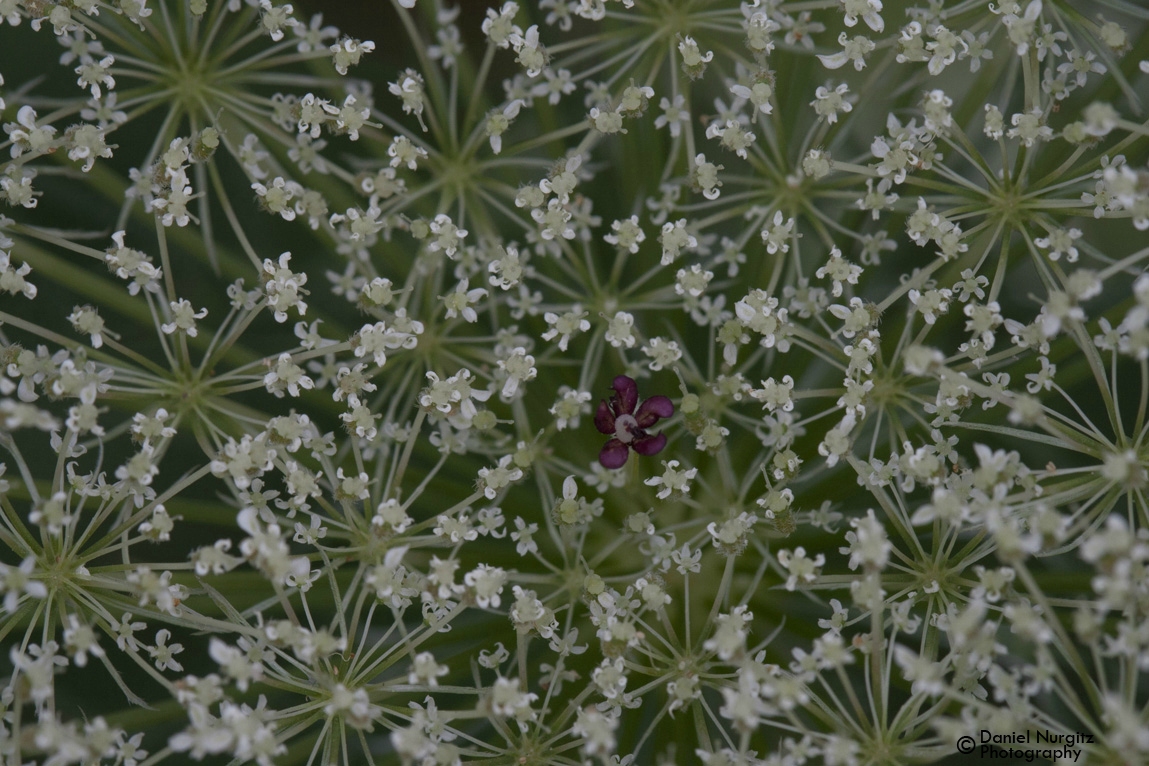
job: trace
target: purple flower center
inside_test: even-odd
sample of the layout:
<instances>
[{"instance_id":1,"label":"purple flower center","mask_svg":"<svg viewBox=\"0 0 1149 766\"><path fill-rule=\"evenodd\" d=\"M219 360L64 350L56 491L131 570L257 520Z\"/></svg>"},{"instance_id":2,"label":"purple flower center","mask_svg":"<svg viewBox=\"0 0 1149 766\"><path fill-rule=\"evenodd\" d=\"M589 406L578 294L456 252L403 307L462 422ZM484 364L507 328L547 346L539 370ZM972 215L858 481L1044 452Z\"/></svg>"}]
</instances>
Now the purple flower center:
<instances>
[{"instance_id":1,"label":"purple flower center","mask_svg":"<svg viewBox=\"0 0 1149 766\"><path fill-rule=\"evenodd\" d=\"M615 422L615 438L625 444L630 444L637 435L641 435L637 420L634 416L627 414L623 414L616 417Z\"/></svg>"}]
</instances>

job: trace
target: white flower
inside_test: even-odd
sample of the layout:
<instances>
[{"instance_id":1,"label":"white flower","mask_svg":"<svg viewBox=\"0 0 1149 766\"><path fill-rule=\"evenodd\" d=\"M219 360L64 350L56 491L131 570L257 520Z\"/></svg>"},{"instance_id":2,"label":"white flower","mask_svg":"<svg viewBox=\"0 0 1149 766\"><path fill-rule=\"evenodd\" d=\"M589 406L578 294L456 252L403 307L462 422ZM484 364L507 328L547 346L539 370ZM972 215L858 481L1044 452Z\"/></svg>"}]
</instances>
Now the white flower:
<instances>
[{"instance_id":1,"label":"white flower","mask_svg":"<svg viewBox=\"0 0 1149 766\"><path fill-rule=\"evenodd\" d=\"M413 349L418 341L417 335L423 332L423 323L413 322L412 332L404 332L393 324L389 327L385 322L381 321L370 325L363 325L352 342L355 356L361 358L370 354L377 366L384 366L388 351L398 349Z\"/></svg>"},{"instance_id":2,"label":"white flower","mask_svg":"<svg viewBox=\"0 0 1149 766\"><path fill-rule=\"evenodd\" d=\"M492 688L490 702L492 711L495 715L514 718L525 733L527 729L527 722L535 720L536 714L530 706L538 699L536 694L523 691L518 681L499 677Z\"/></svg>"},{"instance_id":3,"label":"white flower","mask_svg":"<svg viewBox=\"0 0 1149 766\"><path fill-rule=\"evenodd\" d=\"M1001 112L995 105L987 104L985 107L985 119L984 132L986 136L996 140L1001 138L1004 133L1004 118Z\"/></svg>"},{"instance_id":4,"label":"white flower","mask_svg":"<svg viewBox=\"0 0 1149 766\"><path fill-rule=\"evenodd\" d=\"M237 525L250 536L241 541L240 548L246 558L270 579L282 585L289 585L288 578L293 578L297 581L306 579L310 569L308 560L305 556L291 557L289 548L283 539L279 525L273 523L265 526L260 520L256 509L249 507L241 510L237 517Z\"/></svg>"},{"instance_id":5,"label":"white flower","mask_svg":"<svg viewBox=\"0 0 1149 766\"><path fill-rule=\"evenodd\" d=\"M543 239L549 241L559 237L569 240L574 239L576 233L574 228L570 223L573 217L572 210L558 199L549 199L546 209L536 208L531 211L532 218L540 225L539 236Z\"/></svg>"},{"instance_id":6,"label":"white flower","mask_svg":"<svg viewBox=\"0 0 1149 766\"><path fill-rule=\"evenodd\" d=\"M756 57L760 58L773 52L774 48L773 33L781 29L782 25L761 11L757 11L750 15L744 24L746 32L746 44ZM787 36L787 44L794 44L793 33L792 30ZM785 15L780 15L781 18L793 24L792 17ZM761 5L756 2L753 6Z\"/></svg>"},{"instance_id":7,"label":"white flower","mask_svg":"<svg viewBox=\"0 0 1149 766\"><path fill-rule=\"evenodd\" d=\"M77 83L81 88L89 88L93 98L99 99L102 95L102 86L112 90L115 86L115 81L109 71L115 63L115 58L109 55L104 57L98 62L91 60L76 67L75 72L78 76Z\"/></svg>"},{"instance_id":8,"label":"white flower","mask_svg":"<svg viewBox=\"0 0 1149 766\"><path fill-rule=\"evenodd\" d=\"M390 158L390 167L395 168L405 165L409 170L416 170L420 161L427 158L427 151L421 147L417 146L406 136L399 135L394 137L386 152Z\"/></svg>"},{"instance_id":9,"label":"white flower","mask_svg":"<svg viewBox=\"0 0 1149 766\"><path fill-rule=\"evenodd\" d=\"M538 553L538 546L532 536L539 531L539 525L534 523L529 524L525 523L520 517L515 517L515 521L516 531L511 533L511 538L516 544L516 550L519 556L525 556L529 553ZM519 586L514 586L517 591Z\"/></svg>"},{"instance_id":10,"label":"white flower","mask_svg":"<svg viewBox=\"0 0 1149 766\"><path fill-rule=\"evenodd\" d=\"M645 233L640 226L638 216L634 214L627 219L615 220L612 224L612 233L604 235L603 239L607 242L633 254L638 252L639 247L645 239Z\"/></svg>"},{"instance_id":11,"label":"white flower","mask_svg":"<svg viewBox=\"0 0 1149 766\"><path fill-rule=\"evenodd\" d=\"M634 315L624 311L618 311L610 320L605 336L606 340L613 346L617 348L622 347L630 348L634 346L637 340L633 333Z\"/></svg>"},{"instance_id":12,"label":"white flower","mask_svg":"<svg viewBox=\"0 0 1149 766\"><path fill-rule=\"evenodd\" d=\"M512 456L508 455L501 458L496 466L492 468L482 468L478 473L479 482L484 492L484 496L491 500L495 499L500 491L514 482L520 480L523 476L523 472L520 468L511 466Z\"/></svg>"},{"instance_id":13,"label":"white flower","mask_svg":"<svg viewBox=\"0 0 1149 766\"><path fill-rule=\"evenodd\" d=\"M162 629L156 633L156 645L145 647L153 660L156 668L161 671L169 669L179 672L183 670L182 665L173 657L183 651L183 646L179 644L167 645L167 641L171 636L171 632L166 629Z\"/></svg>"},{"instance_id":14,"label":"white flower","mask_svg":"<svg viewBox=\"0 0 1149 766\"><path fill-rule=\"evenodd\" d=\"M441 213L436 215L429 225L432 236L426 248L433 253L441 249L449 257L454 256L461 245L464 238L468 235L468 231L457 227L446 214Z\"/></svg>"},{"instance_id":15,"label":"white flower","mask_svg":"<svg viewBox=\"0 0 1149 766\"><path fill-rule=\"evenodd\" d=\"M622 127L622 114L616 110L610 109L601 109L597 107L592 107L588 115L588 119L597 131L605 135L614 134L623 134L628 133L626 129Z\"/></svg>"},{"instance_id":16,"label":"white flower","mask_svg":"<svg viewBox=\"0 0 1149 766\"><path fill-rule=\"evenodd\" d=\"M663 474L644 480L644 484L654 487L660 487L657 493L658 499L666 499L673 495L680 496L689 494L691 487L690 483L697 474L698 468L691 468L684 471L678 469L680 464L678 460L662 461L664 469Z\"/></svg>"},{"instance_id":17,"label":"white flower","mask_svg":"<svg viewBox=\"0 0 1149 766\"><path fill-rule=\"evenodd\" d=\"M290 4L278 6L273 6L270 0L260 0L259 5L261 12L261 20L263 28L268 32L273 41L278 42L284 38L284 29L293 29L301 23L291 15L294 7Z\"/></svg>"},{"instance_id":18,"label":"white flower","mask_svg":"<svg viewBox=\"0 0 1149 766\"><path fill-rule=\"evenodd\" d=\"M629 117L636 117L645 112L649 99L653 98L655 94L653 88L646 86L637 86L632 83L624 89L620 97L617 109L623 115Z\"/></svg>"},{"instance_id":19,"label":"white flower","mask_svg":"<svg viewBox=\"0 0 1149 766\"><path fill-rule=\"evenodd\" d=\"M642 352L651 359L648 365L652 371L657 372L667 367L671 367L684 355L677 342L672 340L668 341L656 336L641 348Z\"/></svg>"},{"instance_id":20,"label":"white flower","mask_svg":"<svg viewBox=\"0 0 1149 766\"><path fill-rule=\"evenodd\" d=\"M438 686L438 679L450 672L447 666L438 664L432 652L421 652L413 658L412 665L407 678L408 684L414 685L418 684L433 687Z\"/></svg>"},{"instance_id":21,"label":"white flower","mask_svg":"<svg viewBox=\"0 0 1149 766\"><path fill-rule=\"evenodd\" d=\"M590 323L586 318L587 312L582 310L581 305L575 304L570 310L560 315L553 312L544 313L544 318L549 326L548 330L541 335L544 340L551 341L558 337L558 347L563 353L567 350L570 338L576 334L584 332L590 329Z\"/></svg>"},{"instance_id":22,"label":"white flower","mask_svg":"<svg viewBox=\"0 0 1149 766\"><path fill-rule=\"evenodd\" d=\"M497 609L501 604L501 594L507 578L507 574L503 569L480 563L475 569L464 575L464 583L473 590L475 601L479 607Z\"/></svg>"},{"instance_id":23,"label":"white flower","mask_svg":"<svg viewBox=\"0 0 1149 766\"><path fill-rule=\"evenodd\" d=\"M1048 256L1051 261L1058 261L1062 255L1066 256L1067 263L1074 263L1078 260L1079 254L1078 250L1074 243L1082 236L1082 230L1075 228L1056 228L1049 231L1048 237L1039 237L1034 239L1034 244L1038 247L1049 251Z\"/></svg>"},{"instance_id":24,"label":"white flower","mask_svg":"<svg viewBox=\"0 0 1149 766\"><path fill-rule=\"evenodd\" d=\"M525 348L517 347L510 350L509 355L498 360L498 368L505 372L506 376L501 393L501 397L508 400L515 395L520 385L535 378L537 374L534 357L526 352Z\"/></svg>"},{"instance_id":25,"label":"white flower","mask_svg":"<svg viewBox=\"0 0 1149 766\"><path fill-rule=\"evenodd\" d=\"M795 218L786 219L781 210L777 210L773 218L772 226L768 226L761 231L761 237L766 246L767 253L772 254L789 252L791 238L794 237Z\"/></svg>"},{"instance_id":26,"label":"white flower","mask_svg":"<svg viewBox=\"0 0 1149 766\"><path fill-rule=\"evenodd\" d=\"M871 30L880 34L884 28L884 23L880 13L883 7L881 0L842 0L842 8L845 14L844 23L849 27L854 27L857 23L859 15Z\"/></svg>"},{"instance_id":27,"label":"white flower","mask_svg":"<svg viewBox=\"0 0 1149 766\"><path fill-rule=\"evenodd\" d=\"M513 99L501 111L495 110L488 115L485 128L492 151L496 154L501 153L502 143L502 136L509 128L511 123L518 115L521 108L524 104L523 99Z\"/></svg>"},{"instance_id":28,"label":"white flower","mask_svg":"<svg viewBox=\"0 0 1149 766\"><path fill-rule=\"evenodd\" d=\"M162 331L169 336L178 330L190 337L196 337L198 333L195 320L201 319L207 316L208 310L204 308L197 312L189 301L185 299L180 299L169 304L172 321L161 325Z\"/></svg>"},{"instance_id":29,"label":"white flower","mask_svg":"<svg viewBox=\"0 0 1149 766\"><path fill-rule=\"evenodd\" d=\"M0 291L14 295L19 293L29 300L34 299L37 294L36 286L26 281L24 277L31 273L31 267L26 263L21 264L18 268L13 268L11 262L9 253L0 249Z\"/></svg>"},{"instance_id":30,"label":"white flower","mask_svg":"<svg viewBox=\"0 0 1149 766\"><path fill-rule=\"evenodd\" d=\"M1053 138L1053 129L1046 125L1043 111L1040 107L1036 107L1029 112L1013 114L1011 118L1011 123L1014 127L1007 131L1006 136L1012 138L1019 138L1024 146L1030 147L1039 141L1047 141Z\"/></svg>"},{"instance_id":31,"label":"white flower","mask_svg":"<svg viewBox=\"0 0 1149 766\"><path fill-rule=\"evenodd\" d=\"M931 27L930 35L934 38L925 47L931 54L927 67L930 74L936 76L940 74L961 55L966 53L969 49L969 41L976 41L969 30L964 30L963 36L959 37L942 25L938 24ZM975 56L973 62L980 62L980 56Z\"/></svg>"},{"instance_id":32,"label":"white flower","mask_svg":"<svg viewBox=\"0 0 1149 766\"><path fill-rule=\"evenodd\" d=\"M863 271L862 267L852 263L843 258L840 250L835 245L831 250L828 262L816 271L816 276L820 279L831 278L832 285L831 295L836 298L841 296L843 291L843 284L857 285Z\"/></svg>"},{"instance_id":33,"label":"white flower","mask_svg":"<svg viewBox=\"0 0 1149 766\"><path fill-rule=\"evenodd\" d=\"M848 95L849 89L847 83L841 83L832 90L827 86L819 86L815 92L815 100L810 103L821 118L825 119L827 123L832 124L837 123L839 113L847 113L852 112L854 97Z\"/></svg>"},{"instance_id":34,"label":"white flower","mask_svg":"<svg viewBox=\"0 0 1149 766\"><path fill-rule=\"evenodd\" d=\"M756 137L754 133L744 128L741 123L733 119L728 119L724 121L718 120L711 122L706 131L706 137L710 139L719 138L721 146L726 149L734 152L742 159L748 159L747 149L754 144Z\"/></svg>"},{"instance_id":35,"label":"white flower","mask_svg":"<svg viewBox=\"0 0 1149 766\"><path fill-rule=\"evenodd\" d=\"M524 34L516 29L506 36L517 55L516 60L526 71L528 77L533 78L539 75L548 62L548 54L539 40L538 25L531 25Z\"/></svg>"},{"instance_id":36,"label":"white flower","mask_svg":"<svg viewBox=\"0 0 1149 766\"><path fill-rule=\"evenodd\" d=\"M791 591L795 590L799 583L808 584L815 582L821 568L825 563L825 556L819 552L813 559L807 557L805 549L800 546L791 551L784 549L777 551L777 562L790 573L784 587Z\"/></svg>"},{"instance_id":37,"label":"white flower","mask_svg":"<svg viewBox=\"0 0 1149 766\"><path fill-rule=\"evenodd\" d=\"M867 37L860 35L850 38L845 32L841 32L838 38L838 43L844 48L841 52L829 55L821 54L817 56L824 66L828 69L835 70L843 66L848 62L852 62L856 71L861 71L866 65L865 57L876 48L876 44Z\"/></svg>"},{"instance_id":38,"label":"white flower","mask_svg":"<svg viewBox=\"0 0 1149 766\"><path fill-rule=\"evenodd\" d=\"M718 177L718 172L723 169L723 165L716 165L708 161L703 153L698 153L694 159L693 182L708 200L715 200L719 197L722 184Z\"/></svg>"},{"instance_id":39,"label":"white flower","mask_svg":"<svg viewBox=\"0 0 1149 766\"><path fill-rule=\"evenodd\" d=\"M521 35L523 31L513 24L513 19L519 8L517 4L511 0L506 0L498 11L492 8L486 10L486 18L482 23L481 30L488 38L490 42L503 49L510 47L512 35ZM409 2L413 5L414 0L401 0L405 2Z\"/></svg>"},{"instance_id":40,"label":"white flower","mask_svg":"<svg viewBox=\"0 0 1149 766\"><path fill-rule=\"evenodd\" d=\"M47 596L48 591L44 583L37 579L32 579L32 575L37 573L36 560L33 556L27 556L18 567L13 567L0 563L0 593L4 594L3 606L5 611L10 614L15 613L20 599L26 595L32 598L42 599Z\"/></svg>"},{"instance_id":41,"label":"white flower","mask_svg":"<svg viewBox=\"0 0 1149 766\"><path fill-rule=\"evenodd\" d=\"M601 756L605 759L616 748L616 740L615 733L619 724L618 716L600 712L594 705L579 709L577 718L571 730L579 739L582 748L587 756Z\"/></svg>"},{"instance_id":42,"label":"white flower","mask_svg":"<svg viewBox=\"0 0 1149 766\"><path fill-rule=\"evenodd\" d=\"M375 44L371 41L360 41L348 37L341 40L337 43L330 46L329 51L332 55L335 68L340 75L346 75L350 66L358 65L362 54L372 52L375 48ZM415 0L400 0L400 4L409 7L413 6Z\"/></svg>"},{"instance_id":43,"label":"white flower","mask_svg":"<svg viewBox=\"0 0 1149 766\"><path fill-rule=\"evenodd\" d=\"M64 638L65 646L73 658L74 664L79 667L87 666L88 652L97 657L103 657L105 653L102 647L98 646L96 634L89 625L80 622L77 616L70 613L67 617L67 626L64 631Z\"/></svg>"},{"instance_id":44,"label":"white flower","mask_svg":"<svg viewBox=\"0 0 1149 766\"><path fill-rule=\"evenodd\" d=\"M756 400L762 402L763 408L773 413L777 411L790 412L794 409L793 394L795 382L792 376L784 375L779 382L772 377L762 381L762 388L751 390L750 394Z\"/></svg>"},{"instance_id":45,"label":"white flower","mask_svg":"<svg viewBox=\"0 0 1149 766\"><path fill-rule=\"evenodd\" d=\"M524 262L525 258L521 257L518 248L513 244L508 244L498 250L502 257L492 259L488 266L488 270L491 275L488 280L491 285L499 287L503 290L509 290L513 287L517 286L526 272Z\"/></svg>"},{"instance_id":46,"label":"white flower","mask_svg":"<svg viewBox=\"0 0 1149 766\"><path fill-rule=\"evenodd\" d=\"M335 132L339 134L345 134L353 141L357 141L359 137L359 130L369 123L370 110L369 106L360 107L355 94L348 94L340 107L329 104L324 105L324 109L334 117Z\"/></svg>"},{"instance_id":47,"label":"white flower","mask_svg":"<svg viewBox=\"0 0 1149 766\"><path fill-rule=\"evenodd\" d=\"M84 124L69 128L64 139L68 148L68 158L74 161L85 160L81 170L86 173L92 169L97 157L109 158L113 156L112 148L105 143L105 131L96 125Z\"/></svg>"},{"instance_id":48,"label":"white flower","mask_svg":"<svg viewBox=\"0 0 1149 766\"><path fill-rule=\"evenodd\" d=\"M0 191L11 206L17 206L29 209L37 208L40 192L34 189L32 182L36 175L35 171L27 168L19 169L15 166L9 166L8 170L0 179Z\"/></svg>"},{"instance_id":49,"label":"white flower","mask_svg":"<svg viewBox=\"0 0 1149 766\"><path fill-rule=\"evenodd\" d=\"M423 130L428 130L422 118L424 106L423 78L419 73L411 69L406 69L401 73L396 82L389 83L389 92L402 99L404 112L408 114L414 114ZM312 138L319 137L314 132Z\"/></svg>"},{"instance_id":50,"label":"white flower","mask_svg":"<svg viewBox=\"0 0 1149 766\"><path fill-rule=\"evenodd\" d=\"M692 37L687 36L679 41L678 50L681 57L684 71L693 79L700 77L707 64L713 60L714 55L713 51L701 52L697 43Z\"/></svg>"},{"instance_id":51,"label":"white flower","mask_svg":"<svg viewBox=\"0 0 1149 766\"><path fill-rule=\"evenodd\" d=\"M555 417L556 426L559 431L578 427L580 416L590 412L589 402L592 398L590 392L574 390L567 386L562 386L559 391L559 398L548 412Z\"/></svg>"},{"instance_id":52,"label":"white flower","mask_svg":"<svg viewBox=\"0 0 1149 766\"><path fill-rule=\"evenodd\" d=\"M729 661L740 651L744 648L747 635L747 628L753 619L753 615L746 605L739 605L728 614L719 614L715 620L716 625L713 635L703 643L703 647L706 651L715 653L721 661Z\"/></svg>"},{"instance_id":53,"label":"white flower","mask_svg":"<svg viewBox=\"0 0 1149 766\"><path fill-rule=\"evenodd\" d=\"M12 143L10 150L11 158L18 158L26 152L37 154L43 153L51 149L56 129L49 125L40 127L37 123L37 114L33 106L25 105L18 110L15 123L8 123L4 125L4 129Z\"/></svg>"},{"instance_id":54,"label":"white flower","mask_svg":"<svg viewBox=\"0 0 1149 766\"><path fill-rule=\"evenodd\" d=\"M406 568L402 565L401 561L409 546L396 546L387 550L383 557L383 561L368 568L364 580L375 592L375 597L397 609L411 602L410 598L417 592L405 585L408 575Z\"/></svg>"},{"instance_id":55,"label":"white flower","mask_svg":"<svg viewBox=\"0 0 1149 766\"><path fill-rule=\"evenodd\" d=\"M489 294L485 288L468 289L469 283L467 279L463 279L458 284L454 292L446 294L442 299L446 307L446 317L450 319L460 316L468 323L473 323L477 321L478 315L473 306Z\"/></svg>"},{"instance_id":56,"label":"white flower","mask_svg":"<svg viewBox=\"0 0 1149 766\"><path fill-rule=\"evenodd\" d=\"M1013 12L1007 14L1002 17L1002 22L1007 28L1010 41L1016 46L1016 52L1018 56L1025 56L1034 37L1037 22L1043 10L1042 0L1031 0L1026 7L1022 16L1017 16L1016 2Z\"/></svg>"},{"instance_id":57,"label":"white flower","mask_svg":"<svg viewBox=\"0 0 1149 766\"><path fill-rule=\"evenodd\" d=\"M681 94L675 94L673 102L665 97L661 97L659 107L663 112L655 118L654 126L659 129L667 126L672 137L678 137L681 133L683 123L689 121L689 113L685 108L685 97Z\"/></svg>"},{"instance_id":58,"label":"white flower","mask_svg":"<svg viewBox=\"0 0 1149 766\"><path fill-rule=\"evenodd\" d=\"M305 314L307 305L301 298L309 292L302 287L307 283L307 274L291 272L288 264L291 258L290 252L283 252L276 263L267 258L263 262L262 278L264 282L264 290L268 300L268 306L272 309L276 321L282 323L287 320L287 310L294 307L300 317Z\"/></svg>"},{"instance_id":59,"label":"white flower","mask_svg":"<svg viewBox=\"0 0 1149 766\"><path fill-rule=\"evenodd\" d=\"M314 386L313 380L304 373L303 369L294 363L290 353L285 352L279 355L274 367L264 376L264 386L268 391L281 398L285 389L291 397L299 397L301 388L311 390Z\"/></svg>"},{"instance_id":60,"label":"white flower","mask_svg":"<svg viewBox=\"0 0 1149 766\"><path fill-rule=\"evenodd\" d=\"M662 252L661 265L666 266L671 264L681 253L683 249L692 249L698 246L698 239L686 230L687 219L680 219L675 222L666 222L663 226L659 240L662 246Z\"/></svg>"}]
</instances>

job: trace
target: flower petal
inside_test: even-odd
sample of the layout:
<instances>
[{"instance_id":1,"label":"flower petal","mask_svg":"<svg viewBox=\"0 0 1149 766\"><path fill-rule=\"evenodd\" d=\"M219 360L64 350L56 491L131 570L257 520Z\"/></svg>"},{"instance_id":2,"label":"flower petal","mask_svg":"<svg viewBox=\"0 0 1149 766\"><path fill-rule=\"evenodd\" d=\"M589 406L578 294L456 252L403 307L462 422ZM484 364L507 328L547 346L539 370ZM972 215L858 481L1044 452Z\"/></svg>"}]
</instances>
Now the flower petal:
<instances>
[{"instance_id":1,"label":"flower petal","mask_svg":"<svg viewBox=\"0 0 1149 766\"><path fill-rule=\"evenodd\" d=\"M659 453L667 444L667 436L662 433L655 435L647 435L636 439L631 445L639 455L649 456Z\"/></svg>"},{"instance_id":2,"label":"flower petal","mask_svg":"<svg viewBox=\"0 0 1149 766\"><path fill-rule=\"evenodd\" d=\"M613 380L612 387L617 393L612 399L615 404L615 415L633 414L638 401L637 386L635 380L625 375L619 375Z\"/></svg>"},{"instance_id":3,"label":"flower petal","mask_svg":"<svg viewBox=\"0 0 1149 766\"><path fill-rule=\"evenodd\" d=\"M635 415L638 425L642 428L647 428L655 424L659 419L671 417L674 413L674 405L667 396L657 395L648 398L642 403Z\"/></svg>"},{"instance_id":4,"label":"flower petal","mask_svg":"<svg viewBox=\"0 0 1149 766\"><path fill-rule=\"evenodd\" d=\"M599 432L605 434L614 434L616 429L615 424L615 417L605 400L600 400L600 403L596 411L594 419L595 425Z\"/></svg>"},{"instance_id":5,"label":"flower petal","mask_svg":"<svg viewBox=\"0 0 1149 766\"><path fill-rule=\"evenodd\" d=\"M599 459L600 464L609 469L616 469L622 467L627 461L629 454L629 448L618 439L613 438L607 441L600 452Z\"/></svg>"}]
</instances>

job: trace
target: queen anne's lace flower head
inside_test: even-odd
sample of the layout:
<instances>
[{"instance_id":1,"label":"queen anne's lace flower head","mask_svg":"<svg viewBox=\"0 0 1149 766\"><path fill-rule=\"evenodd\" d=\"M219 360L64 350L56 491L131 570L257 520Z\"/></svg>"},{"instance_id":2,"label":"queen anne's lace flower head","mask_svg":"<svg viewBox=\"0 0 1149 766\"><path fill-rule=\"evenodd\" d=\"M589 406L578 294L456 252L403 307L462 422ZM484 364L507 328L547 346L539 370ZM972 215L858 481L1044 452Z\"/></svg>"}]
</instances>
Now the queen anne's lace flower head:
<instances>
[{"instance_id":1,"label":"queen anne's lace flower head","mask_svg":"<svg viewBox=\"0 0 1149 766\"><path fill-rule=\"evenodd\" d=\"M1139 393L1149 389L1149 140L1141 105L1149 73L1145 4L1099 0L888 1L884 0L500 0L496 3L394 1L312 17L286 0L0 0L0 303L0 654L0 759L22 764L347 763L935 763L987 732L1017 750L1024 735L1066 762L1149 762L1149 631L1149 427Z\"/></svg>"}]
</instances>

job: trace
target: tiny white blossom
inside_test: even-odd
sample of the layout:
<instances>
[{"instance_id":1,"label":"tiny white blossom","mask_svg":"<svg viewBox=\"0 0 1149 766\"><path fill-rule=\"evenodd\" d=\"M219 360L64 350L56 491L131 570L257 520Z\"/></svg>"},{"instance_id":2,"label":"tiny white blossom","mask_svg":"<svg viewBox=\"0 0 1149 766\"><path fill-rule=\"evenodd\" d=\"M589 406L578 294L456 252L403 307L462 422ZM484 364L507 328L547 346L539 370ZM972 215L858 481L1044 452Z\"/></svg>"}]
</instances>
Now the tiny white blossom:
<instances>
[{"instance_id":1,"label":"tiny white blossom","mask_svg":"<svg viewBox=\"0 0 1149 766\"><path fill-rule=\"evenodd\" d=\"M496 154L500 154L502 147L502 136L509 128L511 123L518 115L525 102L521 99L513 99L501 111L497 110L490 113L487 118L485 128L492 151Z\"/></svg>"},{"instance_id":2,"label":"tiny white blossom","mask_svg":"<svg viewBox=\"0 0 1149 766\"><path fill-rule=\"evenodd\" d=\"M660 488L657 493L658 499L666 499L673 495L680 496L689 494L691 487L690 483L697 474L698 470L696 467L685 470L679 470L680 462L676 460L662 461L664 469L663 474L644 480L646 485Z\"/></svg>"},{"instance_id":3,"label":"tiny white blossom","mask_svg":"<svg viewBox=\"0 0 1149 766\"><path fill-rule=\"evenodd\" d=\"M786 549L779 550L777 554L778 563L788 571L789 575L785 585L786 589L793 591L799 584L808 585L816 580L820 569L825 563L825 556L819 552L813 559L807 557L805 549L800 546L791 551Z\"/></svg>"},{"instance_id":4,"label":"tiny white blossom","mask_svg":"<svg viewBox=\"0 0 1149 766\"><path fill-rule=\"evenodd\" d=\"M195 320L201 319L207 316L207 309L203 308L197 312L189 301L185 299L180 299L169 304L172 321L162 324L161 328L164 333L170 335L178 331L182 332L191 337L196 337L198 333Z\"/></svg>"},{"instance_id":5,"label":"tiny white blossom","mask_svg":"<svg viewBox=\"0 0 1149 766\"><path fill-rule=\"evenodd\" d=\"M661 265L667 266L677 259L684 249L692 249L698 246L698 239L686 230L687 219L680 219L674 222L668 222L663 225L659 240L662 246L662 252Z\"/></svg>"},{"instance_id":6,"label":"tiny white blossom","mask_svg":"<svg viewBox=\"0 0 1149 766\"><path fill-rule=\"evenodd\" d=\"M572 336L590 330L590 323L586 318L587 312L583 310L580 305L574 304L570 310L561 314L550 312L544 313L544 319L550 328L541 335L544 340L552 341L557 337L559 350L565 352Z\"/></svg>"}]
</instances>

